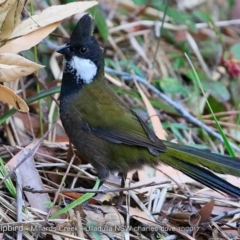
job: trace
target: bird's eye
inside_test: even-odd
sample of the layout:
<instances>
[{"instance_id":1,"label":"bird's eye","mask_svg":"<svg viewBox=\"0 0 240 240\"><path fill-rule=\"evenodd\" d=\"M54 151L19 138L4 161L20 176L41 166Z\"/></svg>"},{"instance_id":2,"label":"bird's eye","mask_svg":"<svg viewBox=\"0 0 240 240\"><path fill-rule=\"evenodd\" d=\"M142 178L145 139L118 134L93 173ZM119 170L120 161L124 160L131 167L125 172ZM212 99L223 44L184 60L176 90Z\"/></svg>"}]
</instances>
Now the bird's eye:
<instances>
[{"instance_id":1,"label":"bird's eye","mask_svg":"<svg viewBox=\"0 0 240 240\"><path fill-rule=\"evenodd\" d=\"M86 47L81 47L80 49L80 53L83 54L84 54L88 52L88 48Z\"/></svg>"}]
</instances>

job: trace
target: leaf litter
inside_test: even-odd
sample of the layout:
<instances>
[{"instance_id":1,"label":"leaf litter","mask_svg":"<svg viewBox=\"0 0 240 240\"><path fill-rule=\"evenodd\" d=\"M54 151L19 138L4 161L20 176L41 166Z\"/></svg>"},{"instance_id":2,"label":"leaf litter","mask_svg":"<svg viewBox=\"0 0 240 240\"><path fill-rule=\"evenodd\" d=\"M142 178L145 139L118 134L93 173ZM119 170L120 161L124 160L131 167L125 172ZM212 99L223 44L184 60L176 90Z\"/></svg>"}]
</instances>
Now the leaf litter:
<instances>
[{"instance_id":1,"label":"leaf litter","mask_svg":"<svg viewBox=\"0 0 240 240\"><path fill-rule=\"evenodd\" d=\"M3 185L1 189L0 201L1 227L6 229L15 226L15 231L5 231L4 237L17 236L17 229L24 225L23 239L34 239L35 234L41 239L47 239L48 235L55 239L174 239L232 239L240 234L236 223L239 219L238 210L240 206L238 200L222 194L212 191L193 181L179 172L164 166L159 167L161 171L148 168L129 174L130 184L125 186L123 206L115 207L119 193L103 191L120 187L120 182L118 176L113 175L101 187L102 192L91 199L87 206L81 205L54 220L47 218L47 209L52 208L53 212L74 199L80 197L82 188L87 189L91 188L97 173L88 163L82 162L77 153L69 151L69 144L60 122L56 121L58 126L48 134L48 138L32 141L33 138L39 138L39 123L33 120L33 114L38 115L37 105L30 106L31 115L25 118L19 114L14 117L16 121L12 124L18 130L10 134L14 128L10 128L8 123L4 130L19 146L10 146L5 142L0 147L0 157L10 165L10 171L21 161L36 143L43 141L38 147L18 169L20 177L16 176L12 179L24 189L24 195L15 199L9 195ZM126 48L137 59L134 69L138 72L149 72L149 82L154 82L157 76L181 78L180 74L188 76L187 69L183 67L175 71L172 67L173 59L166 53L170 52L179 57L180 50L174 45L167 41L160 42L164 47L156 53L166 57L157 60L159 66L152 69L152 60L155 54L157 42L154 37L148 39L148 35L156 21L151 20L144 22L143 17L147 16L156 19L162 12L151 6L144 6L143 10L131 1L124 1L120 2L120 7L126 11L131 11L132 16L127 22L122 20L123 16L113 8L111 24L108 49L120 50L116 56L112 50L106 53L106 57L114 57L118 60L122 58L126 60L129 57L124 49L127 42L131 47ZM15 53L30 48L38 43L55 29L66 17L85 10L97 2L78 2L71 5L54 6L35 16L8 28L10 32L3 32L0 36L3 44L0 50L3 65L0 70L2 81L14 81L19 78L23 78L43 66L25 60ZM138 85L134 91L140 93L143 103L137 97L134 102L129 94L121 94L121 98L132 107L139 109L146 107L150 116L151 123L157 135L163 139L171 137L165 135L161 121L178 121L182 124L187 124L184 120L167 113L157 111L152 100L157 97L143 85ZM196 43L206 32L199 30L193 42L191 37L187 39L192 46L197 59L196 64L200 66L205 74L209 76L209 70L205 63ZM10 96L8 101L5 95L2 100L22 111L28 111L28 107L23 100L11 90L5 90ZM53 124L49 124L54 118L58 118L56 113L57 105L51 100L44 125L45 129L50 129ZM21 11L12 4L5 11L2 17L14 17L19 18ZM187 129L181 131L182 136L187 143L198 138L196 131ZM135 88L130 84L126 84L114 76L109 75L110 82L125 90ZM55 79L61 78L56 55L50 66ZM63 185L59 190L61 182L73 154L77 155ZM229 93L219 79L220 89L224 89L225 95L220 99L227 104L229 98ZM190 105L191 99L178 98L177 101L186 102L186 108L190 111L194 112ZM57 190L51 193L31 193L32 188L36 190ZM166 29L177 29L178 25L173 22L166 24ZM236 63L232 67L229 60L227 68L231 75ZM118 68L122 71L127 71L127 69L117 61ZM122 29L113 26L116 20L121 23ZM184 0L183 8L194 8ZM234 134L226 126L225 130L230 137ZM231 181L239 186L239 180L231 177ZM52 206L53 198L57 199L58 206ZM57 8L61 9L61 14L52 14ZM139 36L146 40L142 46ZM113 7L111 2L106 1L109 8ZM206 88L214 84L210 82L205 84ZM199 95L199 101L205 103L204 99ZM16 214L20 203L21 213ZM218 95L211 94L218 102ZM73 192L64 192L65 187L71 191ZM129 186L137 189L126 190ZM204 104L200 111L204 114ZM157 117L162 114L160 123ZM4 18L0 18L1 25L4 21ZM72 13L68 9L76 9ZM2 30L7 28L2 25ZM59 98L57 93L54 98ZM37 195L42 198L37 200ZM222 149L216 145L216 149ZM19 198L23 198L22 204ZM6 86L0 85L1 89ZM80 9L81 4L85 5Z\"/></svg>"}]
</instances>

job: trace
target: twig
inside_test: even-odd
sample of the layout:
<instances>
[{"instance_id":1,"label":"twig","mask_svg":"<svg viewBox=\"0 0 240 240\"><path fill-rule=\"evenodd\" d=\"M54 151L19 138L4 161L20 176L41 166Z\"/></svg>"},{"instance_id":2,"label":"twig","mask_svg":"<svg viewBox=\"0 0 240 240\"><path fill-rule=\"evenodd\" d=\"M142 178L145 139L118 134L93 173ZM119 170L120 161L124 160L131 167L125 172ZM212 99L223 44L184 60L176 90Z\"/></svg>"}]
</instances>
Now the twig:
<instances>
[{"instance_id":1,"label":"twig","mask_svg":"<svg viewBox=\"0 0 240 240\"><path fill-rule=\"evenodd\" d=\"M89 193L96 193L105 194L109 192L121 192L130 190L139 189L145 187L153 186L157 185L170 183L170 181L166 180L167 181L159 182L157 183L153 182L146 184L136 186L132 187L124 188L118 188L102 190L85 189L79 188L74 188L70 189L66 188L61 189L61 191L62 193L67 192L72 192ZM26 191L34 193L53 193L58 192L58 189L48 189L40 190L30 189L26 187L23 187L23 190Z\"/></svg>"},{"instance_id":2,"label":"twig","mask_svg":"<svg viewBox=\"0 0 240 240\"><path fill-rule=\"evenodd\" d=\"M124 72L105 67L105 71L109 73L121 76L125 80L130 80L135 79L139 82L143 84L165 101L170 105L176 109L179 113L191 123L203 129L208 133L223 143L225 143L224 142L221 135L213 130L213 129L203 123L188 112L186 111L182 105L174 101L166 95L158 90L145 79L140 77L136 75L134 75ZM236 145L235 144L230 142L231 147L238 152L240 152L240 148Z\"/></svg>"},{"instance_id":3,"label":"twig","mask_svg":"<svg viewBox=\"0 0 240 240\"><path fill-rule=\"evenodd\" d=\"M226 212L223 213L211 219L211 221L215 222L220 220L225 217L229 217L234 215L240 213L240 208L238 208L238 209ZM209 224L209 223L210 222L201 224L201 226L205 226Z\"/></svg>"},{"instance_id":4,"label":"twig","mask_svg":"<svg viewBox=\"0 0 240 240\"><path fill-rule=\"evenodd\" d=\"M22 181L21 176L18 170L19 169L16 169L15 174L16 174L17 184L16 183L17 187L16 186L17 190L17 221L20 222L22 221L22 213L23 201L22 196L23 198L22 193ZM18 230L20 231L17 232L17 240L21 240L23 235L23 231Z\"/></svg>"}]
</instances>

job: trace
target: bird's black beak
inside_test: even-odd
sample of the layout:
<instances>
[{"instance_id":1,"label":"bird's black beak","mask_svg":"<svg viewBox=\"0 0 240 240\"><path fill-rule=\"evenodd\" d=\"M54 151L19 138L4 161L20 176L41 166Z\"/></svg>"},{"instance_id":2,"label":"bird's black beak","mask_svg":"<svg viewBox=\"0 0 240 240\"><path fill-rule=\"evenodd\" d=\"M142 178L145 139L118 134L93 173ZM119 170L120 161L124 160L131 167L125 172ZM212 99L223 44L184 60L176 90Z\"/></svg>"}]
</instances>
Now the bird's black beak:
<instances>
[{"instance_id":1,"label":"bird's black beak","mask_svg":"<svg viewBox=\"0 0 240 240\"><path fill-rule=\"evenodd\" d=\"M57 50L56 48L56 52L60 53L60 54L70 57L74 56L73 55L73 54L70 49L68 45L65 46L61 47L60 46Z\"/></svg>"}]
</instances>

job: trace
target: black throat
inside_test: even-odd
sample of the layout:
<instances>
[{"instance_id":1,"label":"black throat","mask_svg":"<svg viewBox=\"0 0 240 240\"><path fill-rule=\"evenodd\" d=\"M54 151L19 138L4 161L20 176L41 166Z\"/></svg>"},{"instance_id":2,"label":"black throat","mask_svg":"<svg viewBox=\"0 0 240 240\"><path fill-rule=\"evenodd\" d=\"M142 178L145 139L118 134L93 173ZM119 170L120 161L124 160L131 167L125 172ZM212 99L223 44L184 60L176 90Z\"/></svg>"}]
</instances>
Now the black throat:
<instances>
[{"instance_id":1,"label":"black throat","mask_svg":"<svg viewBox=\"0 0 240 240\"><path fill-rule=\"evenodd\" d=\"M64 70L62 80L61 95L61 99L65 96L67 96L75 93L80 91L83 86L84 83L83 82L80 78L79 80L78 77L76 70L72 69L70 69L67 62Z\"/></svg>"}]
</instances>

